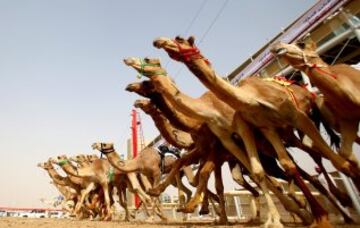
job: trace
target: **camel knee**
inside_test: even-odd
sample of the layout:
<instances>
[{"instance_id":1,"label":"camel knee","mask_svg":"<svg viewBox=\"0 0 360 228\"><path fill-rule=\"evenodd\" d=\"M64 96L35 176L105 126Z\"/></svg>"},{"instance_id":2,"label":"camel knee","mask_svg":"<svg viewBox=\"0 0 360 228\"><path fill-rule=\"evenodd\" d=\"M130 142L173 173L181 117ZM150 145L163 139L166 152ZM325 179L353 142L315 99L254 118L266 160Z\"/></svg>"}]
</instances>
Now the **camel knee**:
<instances>
[{"instance_id":1,"label":"camel knee","mask_svg":"<svg viewBox=\"0 0 360 228\"><path fill-rule=\"evenodd\" d=\"M290 160L284 159L280 159L280 163L283 168L284 168L288 175L292 176L293 175L297 172L297 170L295 164Z\"/></svg>"}]
</instances>

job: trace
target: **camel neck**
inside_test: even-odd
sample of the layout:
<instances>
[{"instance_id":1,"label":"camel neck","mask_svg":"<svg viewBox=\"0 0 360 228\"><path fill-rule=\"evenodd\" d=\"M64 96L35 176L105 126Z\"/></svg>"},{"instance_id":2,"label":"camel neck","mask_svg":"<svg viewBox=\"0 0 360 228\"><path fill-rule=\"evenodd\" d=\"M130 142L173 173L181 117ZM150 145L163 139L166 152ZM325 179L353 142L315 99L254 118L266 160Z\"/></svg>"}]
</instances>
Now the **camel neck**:
<instances>
[{"instance_id":1,"label":"camel neck","mask_svg":"<svg viewBox=\"0 0 360 228\"><path fill-rule=\"evenodd\" d=\"M54 168L50 168L52 169L48 169L48 173L50 177L54 180L60 181L64 181L65 179L65 178L61 176L56 172Z\"/></svg>"},{"instance_id":2,"label":"camel neck","mask_svg":"<svg viewBox=\"0 0 360 228\"><path fill-rule=\"evenodd\" d=\"M314 66L310 67L307 67L304 72L308 75L310 80L312 84L319 88L319 89L322 93L327 94L331 93L335 90L333 89L338 87L338 84L336 78L338 76L331 72L331 70L327 67L319 67Z\"/></svg>"},{"instance_id":3,"label":"camel neck","mask_svg":"<svg viewBox=\"0 0 360 228\"><path fill-rule=\"evenodd\" d=\"M232 106L239 106L239 102L242 103L247 104L246 98L249 96L248 93L246 93L232 85L221 77L217 76L215 72L211 67L204 59L195 59L185 63L192 73L211 91L220 99ZM231 102L236 100L236 104L231 104ZM237 99L231 99L235 97Z\"/></svg>"},{"instance_id":4,"label":"camel neck","mask_svg":"<svg viewBox=\"0 0 360 228\"><path fill-rule=\"evenodd\" d=\"M191 120L180 113L177 112L171 104L167 101L165 99L162 94L156 92L151 96L151 100L160 110L163 114L170 122L173 126L183 131L184 131L188 132L193 130L196 126L196 124L191 121Z\"/></svg>"}]
</instances>

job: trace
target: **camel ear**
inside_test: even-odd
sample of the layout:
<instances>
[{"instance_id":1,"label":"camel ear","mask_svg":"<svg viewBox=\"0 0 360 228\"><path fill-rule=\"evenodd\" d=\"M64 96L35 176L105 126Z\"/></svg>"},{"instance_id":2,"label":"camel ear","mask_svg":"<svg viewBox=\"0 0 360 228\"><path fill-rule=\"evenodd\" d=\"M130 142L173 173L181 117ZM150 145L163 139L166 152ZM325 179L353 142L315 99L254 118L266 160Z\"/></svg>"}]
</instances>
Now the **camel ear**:
<instances>
[{"instance_id":1,"label":"camel ear","mask_svg":"<svg viewBox=\"0 0 360 228\"><path fill-rule=\"evenodd\" d=\"M316 51L317 47L316 42L314 42L310 37L304 40L305 47L304 45L304 50L312 51Z\"/></svg>"},{"instance_id":2,"label":"camel ear","mask_svg":"<svg viewBox=\"0 0 360 228\"><path fill-rule=\"evenodd\" d=\"M192 46L194 45L195 41L195 37L194 36L190 36L188 39L189 44Z\"/></svg>"}]
</instances>

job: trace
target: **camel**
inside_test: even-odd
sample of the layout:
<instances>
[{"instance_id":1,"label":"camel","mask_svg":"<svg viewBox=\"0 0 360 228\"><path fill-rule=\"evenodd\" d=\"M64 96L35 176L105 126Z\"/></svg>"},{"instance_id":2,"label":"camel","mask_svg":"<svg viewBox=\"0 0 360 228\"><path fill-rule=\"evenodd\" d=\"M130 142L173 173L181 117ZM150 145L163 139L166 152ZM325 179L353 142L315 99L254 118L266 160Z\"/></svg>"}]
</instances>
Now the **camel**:
<instances>
[{"instance_id":1,"label":"camel","mask_svg":"<svg viewBox=\"0 0 360 228\"><path fill-rule=\"evenodd\" d=\"M83 184L87 187L82 191L81 197L77 205L76 204L75 212L78 212L82 206L85 199L91 191L95 189L98 185L102 187L103 192L105 200L106 209L106 213L105 220L110 220L111 218L110 202L109 187L109 182L111 182L110 178L113 174L114 171L106 160L99 159L95 161L90 165L86 166L82 168L76 168L71 165L68 159L65 155L55 157L51 158L51 162L58 165L70 176L81 178L83 180Z\"/></svg>"},{"instance_id":2,"label":"camel","mask_svg":"<svg viewBox=\"0 0 360 228\"><path fill-rule=\"evenodd\" d=\"M229 115L229 107L217 99L214 99L214 97L210 92L202 96L202 102L193 99L187 103L190 103L197 108L204 114L209 114L211 109L217 120L222 120L221 125L213 125L215 119L206 120L210 127L213 127L213 131L227 148L230 152L233 151L238 151L234 154L243 164L250 171L247 158L240 148L239 149L232 139L232 135L234 130L229 131L228 129L232 129L232 127L228 120L221 117ZM163 79L168 80L168 77L163 76L163 74L159 75L158 76L158 72L166 72L160 66L159 60L149 59L145 59L141 61L137 58L129 58L124 60L126 64L131 66L135 69L142 72L146 72L146 76L156 83L158 79L160 81ZM281 226L279 219L280 219L275 207L274 206L271 199L265 191L266 200L267 199L270 206L270 211L269 218L266 224L270 223L272 219L277 225ZM268 181L269 180L262 179L260 183L262 189L266 188L264 181ZM185 107L184 113L189 113L194 112ZM148 64L152 64L150 67L142 66L144 61ZM172 90L176 95L180 93L178 89ZM195 114L194 119L199 118ZM150 74L156 71L155 75ZM215 100L217 102L215 106L214 104ZM216 109L218 113L214 113ZM199 199L195 198L195 202ZM195 205L194 201L191 205ZM171 101L171 94L169 98ZM176 100L174 104L176 107ZM282 199L284 197L278 196ZM209 102L210 106L207 106ZM202 118L201 121L205 121Z\"/></svg>"},{"instance_id":3,"label":"camel","mask_svg":"<svg viewBox=\"0 0 360 228\"><path fill-rule=\"evenodd\" d=\"M305 176L306 174L306 179L308 180L316 186L319 190L321 192L327 197L328 197L331 202L338 208L340 212L344 217L345 221L350 222L352 222L352 220L342 208L337 204L335 200L328 192L318 181L311 178L310 175L309 175L302 170L301 169L301 174ZM139 85L130 84L132 85L129 87L139 88ZM262 149L265 150L271 150L268 148L266 149ZM148 71L146 75L150 75ZM273 168L268 169L271 171ZM149 87L149 85L146 85L146 87ZM149 82L145 83L148 84L148 83ZM298 169L300 169L299 166ZM143 90L142 93L144 92ZM159 69L158 71L160 71Z\"/></svg>"},{"instance_id":4,"label":"camel","mask_svg":"<svg viewBox=\"0 0 360 228\"><path fill-rule=\"evenodd\" d=\"M167 135L173 133L177 133L177 130L173 128L161 111L156 109L155 105L149 100L137 100L135 103L135 107L139 107L143 109L143 111L149 114L153 119L162 134L168 142L175 141ZM238 184L242 185L246 189L253 193L255 197L259 197L259 193L250 185L244 180L239 170L239 167L236 166L236 163L229 163L230 168L233 178ZM144 83L133 83L127 86L128 91L136 92L141 95L149 97L152 89L146 87L149 87L151 82L146 82ZM183 148L177 142L173 142L176 147ZM254 217L259 214L256 211ZM169 126L162 127L167 124ZM159 104L159 98L157 102ZM159 105L163 107L165 105ZM219 184L218 187L222 187Z\"/></svg>"},{"instance_id":5,"label":"camel","mask_svg":"<svg viewBox=\"0 0 360 228\"><path fill-rule=\"evenodd\" d=\"M133 107L140 108L147 114L150 115L161 134L166 140L169 143L174 146L178 148L184 149L188 149L194 146L193 144L194 144L193 140L190 134L181 130L177 129L171 125L171 124L162 114L157 108L154 104L152 104L150 100L136 100Z\"/></svg>"},{"instance_id":6,"label":"camel","mask_svg":"<svg viewBox=\"0 0 360 228\"><path fill-rule=\"evenodd\" d=\"M52 162L46 161L48 162L39 163L37 166L47 171L51 179L53 180L52 183L59 191L64 197L65 199L63 205L62 203L63 208L71 214L74 208L70 208L69 205L73 205L77 202L78 194L79 193L74 187L72 183L66 178L60 176L55 170L51 163Z\"/></svg>"},{"instance_id":7,"label":"camel","mask_svg":"<svg viewBox=\"0 0 360 228\"><path fill-rule=\"evenodd\" d=\"M296 44L277 43L273 45L271 49L272 53L285 59L293 67L304 72L309 76L310 82L318 88L323 95L323 102L328 108L331 115L327 115L328 119L332 119L332 125L341 135L341 142L339 152L340 155L358 166L358 161L353 153L352 147L355 140L359 138L357 135L360 118L360 71L348 65L344 64L329 65L324 62L316 52L316 43L309 39L307 41Z\"/></svg>"},{"instance_id":8,"label":"camel","mask_svg":"<svg viewBox=\"0 0 360 228\"><path fill-rule=\"evenodd\" d=\"M101 143L97 142L92 144L92 149L96 149L106 156L111 165L118 171L122 173L133 173L138 172L140 173L140 177L146 191L156 184L159 183L161 175L161 170L159 166L160 162L160 155L155 151L151 148L145 148L136 158L129 160L121 160L119 156L115 151L112 143ZM166 221L167 219L163 212L160 204L158 199L154 199L153 210L162 220ZM168 165L168 161L164 163ZM169 157L164 160L170 159Z\"/></svg>"},{"instance_id":9,"label":"camel","mask_svg":"<svg viewBox=\"0 0 360 228\"><path fill-rule=\"evenodd\" d=\"M256 77L249 77L241 81L237 87L230 84L222 78L217 76L211 67L208 60L204 58L194 44L194 37L190 37L188 40L178 37L174 40L162 37L154 40L154 45L158 48L162 48L168 53L170 57L178 61L184 62L189 69L197 78L219 98L236 109L236 116L234 124L237 132L243 140L251 161L251 165L258 177L262 175L263 171L260 165L251 127L253 126L259 129L262 133L271 143L275 149L281 164L288 174L292 175L295 181L302 181L295 166L288 155L278 133L278 129L290 128L294 128L299 130L308 136L322 155L330 160L336 168L354 179L359 177L359 169L339 155L333 152L327 144L322 138L320 134L299 103L308 100L305 90L298 89L294 86L289 90L279 83L275 83L271 81L266 81ZM327 212L318 204L311 204L316 202L310 201L316 223L326 226L330 226L327 216ZM308 197L311 195L304 194Z\"/></svg>"}]
</instances>

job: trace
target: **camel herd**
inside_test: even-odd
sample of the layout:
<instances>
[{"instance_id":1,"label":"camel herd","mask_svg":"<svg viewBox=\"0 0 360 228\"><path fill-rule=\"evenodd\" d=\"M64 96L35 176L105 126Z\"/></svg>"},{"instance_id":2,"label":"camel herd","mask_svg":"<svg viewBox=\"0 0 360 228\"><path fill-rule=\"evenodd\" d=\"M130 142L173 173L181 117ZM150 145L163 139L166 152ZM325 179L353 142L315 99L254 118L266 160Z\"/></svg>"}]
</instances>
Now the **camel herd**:
<instances>
[{"instance_id":1,"label":"camel herd","mask_svg":"<svg viewBox=\"0 0 360 228\"><path fill-rule=\"evenodd\" d=\"M159 59L133 57L124 59L124 63L134 69L148 80L129 84L125 89L146 98L137 100L133 106L141 109L152 118L156 126L167 143L185 152L179 156L167 155L174 152L168 145L161 148L146 148L133 160L122 160L116 152L112 143L95 143L91 146L105 155L107 159L84 155L68 158L64 155L52 158L39 165L48 172L54 184L65 197L64 208L78 218L99 216L103 220L111 220L111 205L115 202L111 196L116 192L121 206L125 209L127 222L132 215L127 209L126 189L139 195L143 207L151 219L156 213L162 220L166 220L158 196L171 184L178 188L181 196L178 211L191 214L201 204L200 214L209 213L208 204L213 201L221 224L228 223L225 207L224 187L222 179L222 166L224 162L228 163L233 180L253 195L251 221L260 219L257 204L261 192L266 202L268 210L264 227L283 227L278 209L270 195L270 191L277 197L286 210L297 216L306 225L317 227L331 227L327 209L314 197L305 180L332 203L347 224L355 221L346 209L353 207L351 198L333 183L322 163L324 159L328 159L336 169L350 178L358 190L360 190L360 169L358 161L353 152L353 143L360 144L360 137L357 135L360 117L360 71L344 64L330 66L323 61L316 52L316 44L308 39L294 44L276 43L270 48L274 56L285 59L292 67L307 74L311 83L318 89L317 93L311 92L298 82L290 81L282 77L264 78L252 76L243 79L235 86L216 74L210 63L195 45L194 36L187 39L179 37L173 39L162 37L153 42L154 46L165 51L171 59L184 63L194 76L209 89L200 98L193 98L181 92L161 64ZM326 184L320 182L316 176L311 176L296 162L288 151L288 147L296 147L311 157L326 180ZM210 175L214 170L216 194L209 190L207 186ZM194 195L182 182L182 176L186 176L190 184L196 188ZM324 127L331 138L330 142L326 141L320 133L320 126ZM285 180L289 185L288 194L283 191L279 179ZM68 176L64 177L58 174L54 167L59 165ZM295 186L301 190L305 200L295 194ZM193 174L192 164L199 164L196 174ZM246 182L245 175L252 180L253 184Z\"/></svg>"}]
</instances>

